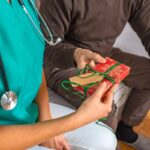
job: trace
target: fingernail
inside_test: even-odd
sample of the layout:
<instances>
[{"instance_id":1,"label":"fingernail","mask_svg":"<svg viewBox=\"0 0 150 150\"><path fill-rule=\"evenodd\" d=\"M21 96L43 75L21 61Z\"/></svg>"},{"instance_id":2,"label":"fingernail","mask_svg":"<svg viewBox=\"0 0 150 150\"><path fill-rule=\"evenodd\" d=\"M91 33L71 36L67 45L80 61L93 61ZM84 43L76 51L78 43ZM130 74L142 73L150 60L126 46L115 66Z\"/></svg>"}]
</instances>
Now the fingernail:
<instances>
[{"instance_id":1,"label":"fingernail","mask_svg":"<svg viewBox=\"0 0 150 150\"><path fill-rule=\"evenodd\" d=\"M102 59L102 63L105 63L106 61L106 59Z\"/></svg>"},{"instance_id":2,"label":"fingernail","mask_svg":"<svg viewBox=\"0 0 150 150\"><path fill-rule=\"evenodd\" d=\"M106 61L106 59L102 59L104 60L105 63Z\"/></svg>"}]
</instances>

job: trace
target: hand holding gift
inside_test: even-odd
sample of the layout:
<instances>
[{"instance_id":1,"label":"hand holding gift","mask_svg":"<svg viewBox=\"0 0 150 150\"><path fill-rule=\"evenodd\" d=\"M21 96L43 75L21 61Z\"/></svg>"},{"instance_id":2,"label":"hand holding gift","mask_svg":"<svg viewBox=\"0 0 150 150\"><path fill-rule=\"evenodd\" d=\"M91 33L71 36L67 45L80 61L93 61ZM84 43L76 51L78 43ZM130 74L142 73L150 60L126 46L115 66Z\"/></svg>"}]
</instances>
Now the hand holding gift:
<instances>
[{"instance_id":1,"label":"hand holding gift","mask_svg":"<svg viewBox=\"0 0 150 150\"><path fill-rule=\"evenodd\" d=\"M71 92L74 94L76 94L84 98L88 97L92 94L94 93L98 86L104 82L108 83L107 84L107 87L105 92L107 92L111 87L114 83L119 83L125 79L129 74L130 70L130 67L129 67L124 64L122 64L108 57L106 57L106 62L97 64L96 66L92 68L88 65L83 69L81 70L79 75L74 77L71 77L68 82L66 80L62 82L62 85L66 90L71 91L70 89L64 86L65 83L69 83L72 87L74 91Z\"/></svg>"}]
</instances>

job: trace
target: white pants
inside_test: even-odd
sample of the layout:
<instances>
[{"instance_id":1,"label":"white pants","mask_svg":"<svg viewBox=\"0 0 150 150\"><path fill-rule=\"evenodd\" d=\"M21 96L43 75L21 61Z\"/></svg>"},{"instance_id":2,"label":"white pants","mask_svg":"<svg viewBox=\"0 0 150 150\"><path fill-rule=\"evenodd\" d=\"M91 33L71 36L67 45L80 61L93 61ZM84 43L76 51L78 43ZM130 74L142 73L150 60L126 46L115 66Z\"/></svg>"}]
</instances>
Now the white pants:
<instances>
[{"instance_id":1,"label":"white pants","mask_svg":"<svg viewBox=\"0 0 150 150\"><path fill-rule=\"evenodd\" d=\"M68 142L72 147L72 150L114 150L116 149L117 141L115 136L111 131L111 129L102 123L99 123L102 125L99 125L94 122L90 124L65 134L65 137ZM74 111L75 110L58 104L55 104L51 103L50 105L53 117L58 117L66 115ZM37 146L34 147L27 150L50 150L48 149L43 147Z\"/></svg>"}]
</instances>

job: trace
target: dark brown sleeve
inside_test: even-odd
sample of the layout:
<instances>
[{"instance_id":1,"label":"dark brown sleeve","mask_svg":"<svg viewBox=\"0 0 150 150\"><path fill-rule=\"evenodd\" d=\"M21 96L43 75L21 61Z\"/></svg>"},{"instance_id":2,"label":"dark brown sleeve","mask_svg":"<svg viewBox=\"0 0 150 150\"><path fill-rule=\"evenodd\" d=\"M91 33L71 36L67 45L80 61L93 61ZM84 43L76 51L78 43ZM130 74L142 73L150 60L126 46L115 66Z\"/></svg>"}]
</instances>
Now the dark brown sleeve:
<instances>
[{"instance_id":1,"label":"dark brown sleeve","mask_svg":"<svg viewBox=\"0 0 150 150\"><path fill-rule=\"evenodd\" d=\"M134 0L138 2L136 3L135 4L135 5L133 9L134 9L132 16L131 16L129 21L132 27L138 35L140 38L142 42L145 47L145 48L149 55L150 57L150 0Z\"/></svg>"},{"instance_id":2,"label":"dark brown sleeve","mask_svg":"<svg viewBox=\"0 0 150 150\"><path fill-rule=\"evenodd\" d=\"M67 34L69 30L70 25L72 20L71 16L72 12L72 0L42 0L41 2L40 11L49 28L50 28L55 40L57 37L61 37L63 40L62 42L55 46L51 46L47 45L46 48L45 57L45 61L50 61L50 63L55 65L55 67L64 68L72 67L74 64L73 57L73 53L76 48L77 48L72 42L67 40ZM46 37L49 38L44 26L42 24L42 30L43 30Z\"/></svg>"}]
</instances>

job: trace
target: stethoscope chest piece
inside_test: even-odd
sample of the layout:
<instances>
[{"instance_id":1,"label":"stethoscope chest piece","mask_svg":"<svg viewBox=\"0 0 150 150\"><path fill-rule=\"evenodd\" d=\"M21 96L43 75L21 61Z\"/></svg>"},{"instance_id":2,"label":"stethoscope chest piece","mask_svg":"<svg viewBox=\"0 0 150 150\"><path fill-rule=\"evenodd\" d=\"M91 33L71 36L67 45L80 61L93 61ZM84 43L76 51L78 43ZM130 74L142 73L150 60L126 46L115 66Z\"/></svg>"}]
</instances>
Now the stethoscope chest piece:
<instances>
[{"instance_id":1,"label":"stethoscope chest piece","mask_svg":"<svg viewBox=\"0 0 150 150\"><path fill-rule=\"evenodd\" d=\"M1 107L5 110L11 110L15 108L17 104L17 95L12 91L8 91L10 92L6 92L2 95L1 100Z\"/></svg>"}]
</instances>

